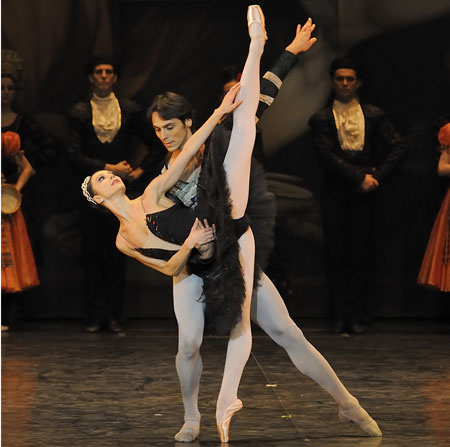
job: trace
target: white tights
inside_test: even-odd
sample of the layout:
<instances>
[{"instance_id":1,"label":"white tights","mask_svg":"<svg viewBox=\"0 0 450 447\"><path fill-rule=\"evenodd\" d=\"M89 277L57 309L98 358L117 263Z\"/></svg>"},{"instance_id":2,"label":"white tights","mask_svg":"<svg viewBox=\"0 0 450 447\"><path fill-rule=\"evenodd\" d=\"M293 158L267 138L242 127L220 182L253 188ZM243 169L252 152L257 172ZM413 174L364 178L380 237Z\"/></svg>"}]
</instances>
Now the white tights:
<instances>
[{"instance_id":1,"label":"white tights","mask_svg":"<svg viewBox=\"0 0 450 447\"><path fill-rule=\"evenodd\" d=\"M230 194L232 219L243 217L247 206L250 176L251 158L256 134L255 117L259 99L260 60L264 46L264 39L252 39L241 79L241 88L237 98L243 101L233 114L233 126L224 162L224 167ZM201 279L193 275L189 276L183 274L174 278L174 306L179 328L179 349L176 359L176 366L180 381L185 409L185 425L177 436L184 436L180 433L198 429L200 418L197 402L202 365L199 349L201 344L204 325L203 305L198 301L201 295L202 285ZM242 307L241 319L231 332L228 344L222 383L216 406L216 418L219 422L226 410L237 398L237 393L242 373L250 354L252 341L250 318L251 297L253 289L255 246L252 230L249 228L239 239L239 255L245 287L245 295Z\"/></svg>"},{"instance_id":2,"label":"white tights","mask_svg":"<svg viewBox=\"0 0 450 447\"><path fill-rule=\"evenodd\" d=\"M247 208L252 153L255 141L256 131L255 119L260 93L259 81L260 77L260 59L263 52L265 42L263 38L252 39L250 43L249 51L240 80L241 86L237 99L241 99L243 103L233 112L233 125L225 158L223 164L230 194L231 208L232 219L242 218ZM239 256L245 287L245 295L241 311L241 319L231 332L228 344L222 382L216 406L216 419L219 424L228 407L235 402L240 381L243 371L251 352L252 339L250 319L250 310L253 285L255 250L255 244L252 231L249 227L246 232L239 238Z\"/></svg>"},{"instance_id":3,"label":"white tights","mask_svg":"<svg viewBox=\"0 0 450 447\"><path fill-rule=\"evenodd\" d=\"M302 332L291 318L283 301L277 290L271 281L266 275L262 274L260 285L252 301L251 308L251 318L262 329L278 344L285 350L298 370L312 379L330 394L340 407L348 407L353 405L358 401L346 389L324 357L307 341ZM173 291L175 312L179 328L179 349L176 359L177 370L180 381L185 412L185 421L200 422L200 415L197 404L197 400L202 369L202 363L200 354L204 325L204 319L203 304L199 302L202 292L202 280L196 275L181 275L174 278L174 286ZM236 398L237 389L245 362L237 362L239 369L233 370L234 358L229 358L230 345L229 345L225 370L227 378L222 381L221 393L225 394L229 393L231 402ZM232 350L238 354L242 350L237 346L232 345Z\"/></svg>"},{"instance_id":4,"label":"white tights","mask_svg":"<svg viewBox=\"0 0 450 447\"><path fill-rule=\"evenodd\" d=\"M341 382L327 361L305 337L303 333L291 318L283 300L273 283L263 272L255 299L252 303L251 310L251 319L262 329L278 344L284 348L298 370L315 381L331 395L340 407L347 407L352 405L357 401L348 391Z\"/></svg>"}]
</instances>

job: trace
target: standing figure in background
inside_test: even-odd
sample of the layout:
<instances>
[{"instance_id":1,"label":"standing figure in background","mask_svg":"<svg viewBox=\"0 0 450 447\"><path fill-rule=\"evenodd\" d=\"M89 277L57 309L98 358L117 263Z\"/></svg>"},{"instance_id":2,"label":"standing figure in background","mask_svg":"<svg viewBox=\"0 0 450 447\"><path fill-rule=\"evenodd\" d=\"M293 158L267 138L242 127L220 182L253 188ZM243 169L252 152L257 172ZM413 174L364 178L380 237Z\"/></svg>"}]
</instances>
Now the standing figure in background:
<instances>
[{"instance_id":1,"label":"standing figure in background","mask_svg":"<svg viewBox=\"0 0 450 447\"><path fill-rule=\"evenodd\" d=\"M60 149L58 144L53 137L46 132L38 123L29 116L17 112L14 107L14 102L17 90L21 88L25 77L22 58L14 50L2 50L2 132L12 131L18 133L21 139L21 145L27 158L35 170L38 171L46 166L58 156Z\"/></svg>"},{"instance_id":2,"label":"standing figure in background","mask_svg":"<svg viewBox=\"0 0 450 447\"><path fill-rule=\"evenodd\" d=\"M365 304L369 274L369 261L374 255L372 239L374 191L387 180L406 153L405 143L383 111L373 105L359 103L358 90L361 85L361 72L357 62L349 58L333 60L330 69L334 92L334 102L309 118L314 145L323 171L323 181L321 201L326 250L328 285L331 302L332 332L341 333L349 331L353 333L361 333L365 330L360 321L367 311Z\"/></svg>"},{"instance_id":3,"label":"standing figure in background","mask_svg":"<svg viewBox=\"0 0 450 447\"><path fill-rule=\"evenodd\" d=\"M418 277L419 284L436 288L443 292L450 292L450 186L448 186L446 193L432 229L420 270ZM440 146L440 156L437 170L438 175L450 178L450 122L440 128L438 135L438 139Z\"/></svg>"},{"instance_id":4,"label":"standing figure in background","mask_svg":"<svg viewBox=\"0 0 450 447\"><path fill-rule=\"evenodd\" d=\"M88 77L93 90L89 99L76 104L69 110L70 134L68 149L68 159L80 181L87 175L97 170L105 169L113 172L127 182L132 183L144 175L151 174L163 159L164 151L154 145L154 135L146 119L144 111L133 101L126 99L118 99L113 90L120 73L119 65L111 55L102 55L92 59L88 65ZM97 332L103 327L112 332L122 332L118 321L122 316L123 298L125 279L125 258L115 247L115 240L118 229L118 224L115 218L108 213L97 213L84 201L80 200L79 207L82 244L82 258L86 290L87 324L85 328L86 332ZM148 154L139 166L132 166L132 162L139 147L133 146L133 138L137 135L147 146Z\"/></svg>"},{"instance_id":5,"label":"standing figure in background","mask_svg":"<svg viewBox=\"0 0 450 447\"><path fill-rule=\"evenodd\" d=\"M16 303L16 294L25 290L39 285L39 280L32 250L23 214L20 208L11 214L4 214L2 209L1 228L2 232L1 239L1 278L2 300L2 330L7 330L9 325L13 322ZM2 158L1 173L2 185L7 184L12 185L18 193L19 197L23 188L34 173L34 170L25 155L20 149L20 138L18 134L13 132L2 132L1 140Z\"/></svg>"},{"instance_id":6,"label":"standing figure in background","mask_svg":"<svg viewBox=\"0 0 450 447\"><path fill-rule=\"evenodd\" d=\"M44 187L41 180L45 180L45 170L53 168L53 164L60 154L61 150L59 143L38 123L29 115L18 112L15 102L17 93L23 86L25 78L25 72L23 66L23 60L15 50L3 49L1 65L2 69L2 108L1 112L2 120L2 132L12 131L19 134L21 142L21 148L36 173L26 186L26 192L23 196L21 206L27 225L28 232L37 264L41 262L43 249L41 229L46 218L45 207L50 205L51 200L40 201Z\"/></svg>"},{"instance_id":7,"label":"standing figure in background","mask_svg":"<svg viewBox=\"0 0 450 447\"><path fill-rule=\"evenodd\" d=\"M5 176L1 182L13 183L21 193L21 209L12 215L2 216L2 234L7 234L2 250L11 250L13 240L16 247L30 254L24 268L11 266L9 258L2 259L2 279L4 275L3 269L5 266L9 280L2 284L3 296L2 305L4 320L8 319L8 325L14 326L18 317L18 301L16 292L28 289L39 283L37 279L36 266L42 258L41 228L44 216L42 209L37 202L40 190L39 179L42 171L56 159L60 151L60 147L53 137L31 117L18 111L15 102L17 93L23 86L25 78L24 62L22 58L16 51L9 49L3 49L1 62L2 106L1 114L2 118L2 133L10 134L15 132L19 137L20 151L16 154L11 153L5 154L6 148L2 148L2 172ZM23 270L25 277L31 276L25 283L30 282L31 286L21 285L20 274ZM20 257L16 256L13 264L21 266ZM12 277L16 276L20 273L13 287L10 283ZM8 291L13 291L14 295L9 295Z\"/></svg>"}]
</instances>

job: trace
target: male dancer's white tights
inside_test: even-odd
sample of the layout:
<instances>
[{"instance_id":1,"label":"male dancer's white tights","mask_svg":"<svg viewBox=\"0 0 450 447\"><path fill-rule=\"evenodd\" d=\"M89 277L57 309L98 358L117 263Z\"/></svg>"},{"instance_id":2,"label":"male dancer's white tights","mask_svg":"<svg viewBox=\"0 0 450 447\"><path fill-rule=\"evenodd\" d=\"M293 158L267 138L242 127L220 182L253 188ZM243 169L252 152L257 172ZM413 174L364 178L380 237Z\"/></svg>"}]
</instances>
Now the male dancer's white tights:
<instances>
[{"instance_id":1,"label":"male dancer's white tights","mask_svg":"<svg viewBox=\"0 0 450 447\"><path fill-rule=\"evenodd\" d=\"M266 275L262 274L259 286L251 304L251 319L277 343L285 350L298 370L312 379L330 394L340 407L353 406L357 399L351 395L341 382L325 358L307 341L302 332L291 318L282 298L271 281ZM200 354L204 327L204 310L203 305L199 300L202 294L202 279L195 275L182 275L174 278L174 284L173 291L175 312L179 328L179 347L176 359L177 372L179 377L185 411L185 423L198 425L200 421L200 415L197 404L200 380L202 371L202 362ZM237 374L236 380L240 380L241 374Z\"/></svg>"}]
</instances>

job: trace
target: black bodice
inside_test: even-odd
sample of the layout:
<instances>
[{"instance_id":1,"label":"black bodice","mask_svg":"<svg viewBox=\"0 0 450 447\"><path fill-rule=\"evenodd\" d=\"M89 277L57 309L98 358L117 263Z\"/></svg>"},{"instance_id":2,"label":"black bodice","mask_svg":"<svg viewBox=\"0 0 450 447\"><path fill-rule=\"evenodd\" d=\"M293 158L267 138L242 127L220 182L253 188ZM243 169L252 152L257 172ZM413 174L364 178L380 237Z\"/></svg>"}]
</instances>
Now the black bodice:
<instances>
[{"instance_id":1,"label":"black bodice","mask_svg":"<svg viewBox=\"0 0 450 447\"><path fill-rule=\"evenodd\" d=\"M165 241L180 245L185 241L189 234L192 226L197 215L192 208L188 208L181 204L176 204L169 208L158 212L146 215L147 226L152 233L159 238ZM135 248L135 250L147 257L161 259L167 261L178 251L172 250L149 248ZM246 215L241 218L233 221L235 228L236 234L238 238L245 232L249 225L249 217Z\"/></svg>"},{"instance_id":2,"label":"black bodice","mask_svg":"<svg viewBox=\"0 0 450 447\"><path fill-rule=\"evenodd\" d=\"M153 234L164 241L179 245L182 245L188 236L195 219L196 215L193 209L187 207L180 203L179 202L167 209L146 215L146 222L149 229ZM170 250L155 248L145 248L135 247L135 250L147 257L168 261L178 250ZM121 235L126 239L125 236Z\"/></svg>"},{"instance_id":3,"label":"black bodice","mask_svg":"<svg viewBox=\"0 0 450 447\"><path fill-rule=\"evenodd\" d=\"M136 251L147 257L167 261L178 251L175 250L170 250L151 248L135 248Z\"/></svg>"},{"instance_id":4,"label":"black bodice","mask_svg":"<svg viewBox=\"0 0 450 447\"><path fill-rule=\"evenodd\" d=\"M165 241L180 245L185 241L189 234L196 217L195 211L192 209L178 203L169 208L155 213L147 214L146 218L147 226L152 233L159 238Z\"/></svg>"},{"instance_id":5,"label":"black bodice","mask_svg":"<svg viewBox=\"0 0 450 447\"><path fill-rule=\"evenodd\" d=\"M147 226L152 233L159 238L167 242L173 243L181 246L188 236L196 216L192 209L180 204L176 204L169 208L158 212L146 215ZM147 257L168 261L178 250L171 250L151 248L142 248L136 247L135 250Z\"/></svg>"}]
</instances>

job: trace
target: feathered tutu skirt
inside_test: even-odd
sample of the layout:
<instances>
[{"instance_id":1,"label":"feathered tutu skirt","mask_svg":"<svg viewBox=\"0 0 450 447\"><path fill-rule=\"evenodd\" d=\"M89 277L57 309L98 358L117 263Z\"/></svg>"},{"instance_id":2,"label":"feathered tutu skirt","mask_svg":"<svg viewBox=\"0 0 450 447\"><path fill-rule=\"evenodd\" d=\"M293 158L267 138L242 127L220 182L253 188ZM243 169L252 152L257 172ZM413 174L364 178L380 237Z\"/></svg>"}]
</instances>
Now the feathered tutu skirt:
<instances>
[{"instance_id":1,"label":"feathered tutu skirt","mask_svg":"<svg viewBox=\"0 0 450 447\"><path fill-rule=\"evenodd\" d=\"M228 334L239 321L241 317L241 309L245 296L245 287L239 259L238 235L231 214L230 196L223 164L231 133L231 120L227 120L215 128L204 156L198 187L198 208L206 208L210 222L214 222L216 227L216 254L209 264L192 266L191 271L199 275L203 280L206 326L207 331L218 334ZM255 240L255 266L254 291L257 287L261 271L266 265L273 246L273 235L275 222L276 208L274 195L267 190L264 169L254 158L251 167L249 195L246 212Z\"/></svg>"}]
</instances>

